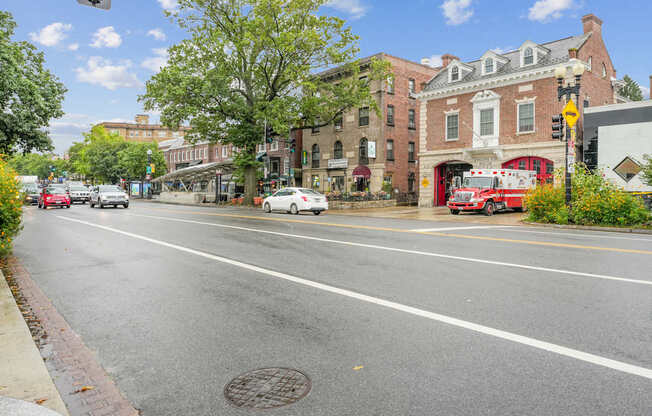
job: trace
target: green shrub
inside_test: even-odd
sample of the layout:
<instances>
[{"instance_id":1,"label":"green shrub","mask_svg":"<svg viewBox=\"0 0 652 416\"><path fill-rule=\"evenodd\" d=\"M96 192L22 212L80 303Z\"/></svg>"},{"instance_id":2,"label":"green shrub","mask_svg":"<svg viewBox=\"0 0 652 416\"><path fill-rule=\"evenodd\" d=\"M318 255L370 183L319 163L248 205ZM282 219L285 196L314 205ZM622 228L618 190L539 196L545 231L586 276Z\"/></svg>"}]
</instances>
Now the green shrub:
<instances>
[{"instance_id":1,"label":"green shrub","mask_svg":"<svg viewBox=\"0 0 652 416\"><path fill-rule=\"evenodd\" d=\"M18 182L16 176L16 172L8 166L2 155L0 155L0 258L3 258L10 254L15 236L17 235L21 228L22 204L22 199Z\"/></svg>"},{"instance_id":2,"label":"green shrub","mask_svg":"<svg viewBox=\"0 0 652 416\"><path fill-rule=\"evenodd\" d=\"M528 220L535 222L566 224L570 221L582 225L630 226L644 224L652 219L651 213L646 209L642 200L631 194L626 192L606 179L601 172L596 173L590 172L584 165L578 164L572 176L572 186L571 209L570 214L565 204L565 187L563 183L563 172L557 172L558 183L563 185L555 187L549 184L540 185L529 191L525 198L529 211Z\"/></svg>"}]
</instances>

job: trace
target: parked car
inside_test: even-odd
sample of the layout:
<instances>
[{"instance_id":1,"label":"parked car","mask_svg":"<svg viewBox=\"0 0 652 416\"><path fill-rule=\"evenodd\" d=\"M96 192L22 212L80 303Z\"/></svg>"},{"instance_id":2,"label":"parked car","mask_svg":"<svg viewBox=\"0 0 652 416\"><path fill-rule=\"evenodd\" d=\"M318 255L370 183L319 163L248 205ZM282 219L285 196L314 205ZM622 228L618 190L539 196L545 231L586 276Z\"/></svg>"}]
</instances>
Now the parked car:
<instances>
[{"instance_id":1,"label":"parked car","mask_svg":"<svg viewBox=\"0 0 652 416\"><path fill-rule=\"evenodd\" d=\"M36 183L30 183L24 185L22 189L24 196L24 202L28 204L34 205L38 204L39 194L39 188Z\"/></svg>"},{"instance_id":2,"label":"parked car","mask_svg":"<svg viewBox=\"0 0 652 416\"><path fill-rule=\"evenodd\" d=\"M68 190L72 203L79 202L85 203L90 200L90 191L85 186L81 185L69 185Z\"/></svg>"},{"instance_id":3,"label":"parked car","mask_svg":"<svg viewBox=\"0 0 652 416\"><path fill-rule=\"evenodd\" d=\"M262 205L265 212L269 213L273 211L285 211L296 215L303 211L312 211L314 215L318 215L323 211L328 210L328 202L326 196L311 189L303 188L283 188L272 195L264 199Z\"/></svg>"},{"instance_id":4,"label":"parked car","mask_svg":"<svg viewBox=\"0 0 652 416\"><path fill-rule=\"evenodd\" d=\"M127 194L121 187L114 185L100 185L92 188L90 195L90 208L94 208L95 204L101 208L111 205L115 207L121 204L124 208L128 208L129 204L129 199Z\"/></svg>"},{"instance_id":5,"label":"parked car","mask_svg":"<svg viewBox=\"0 0 652 416\"><path fill-rule=\"evenodd\" d=\"M38 207L41 208L46 209L51 206L54 206L70 208L71 202L70 198L63 187L58 187L48 186L42 190L42 191L39 195L38 203Z\"/></svg>"}]
</instances>

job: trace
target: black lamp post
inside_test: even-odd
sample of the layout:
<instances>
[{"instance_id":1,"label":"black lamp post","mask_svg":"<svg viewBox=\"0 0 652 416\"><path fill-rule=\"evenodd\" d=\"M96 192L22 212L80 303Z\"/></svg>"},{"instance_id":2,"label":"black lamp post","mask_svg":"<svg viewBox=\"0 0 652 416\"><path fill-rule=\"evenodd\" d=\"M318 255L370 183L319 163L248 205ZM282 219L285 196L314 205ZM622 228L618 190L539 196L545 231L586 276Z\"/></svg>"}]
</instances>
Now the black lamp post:
<instances>
[{"instance_id":1,"label":"black lamp post","mask_svg":"<svg viewBox=\"0 0 652 416\"><path fill-rule=\"evenodd\" d=\"M585 69L582 63L578 62L573 65L572 70L576 80L572 86L570 82L565 86L563 85L567 70L567 66L560 66L555 69L555 76L558 82L558 102L565 96L567 102L571 100L573 95L577 96L578 105L580 96L581 77ZM575 146L574 140L575 136L575 127L568 126L566 130L566 146L565 169L565 185L566 193L565 198L567 207L570 207L572 193L571 174L571 170L574 169L572 165L569 161L570 146ZM575 150L573 147L572 151L575 155Z\"/></svg>"}]
</instances>

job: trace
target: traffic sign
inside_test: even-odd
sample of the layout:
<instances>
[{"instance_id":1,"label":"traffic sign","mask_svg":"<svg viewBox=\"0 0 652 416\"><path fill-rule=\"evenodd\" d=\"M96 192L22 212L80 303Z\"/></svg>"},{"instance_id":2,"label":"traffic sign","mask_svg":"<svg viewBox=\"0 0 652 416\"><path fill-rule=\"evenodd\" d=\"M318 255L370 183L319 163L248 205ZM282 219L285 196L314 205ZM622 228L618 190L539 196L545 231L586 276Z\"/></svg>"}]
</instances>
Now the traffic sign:
<instances>
[{"instance_id":1,"label":"traffic sign","mask_svg":"<svg viewBox=\"0 0 652 416\"><path fill-rule=\"evenodd\" d=\"M579 118L579 111L576 106L572 99L570 99L564 108L562 112L563 116L567 123L570 128L573 128Z\"/></svg>"},{"instance_id":2,"label":"traffic sign","mask_svg":"<svg viewBox=\"0 0 652 416\"><path fill-rule=\"evenodd\" d=\"M151 173L155 173L155 165L153 162L151 165L150 163L151 169Z\"/></svg>"},{"instance_id":3,"label":"traffic sign","mask_svg":"<svg viewBox=\"0 0 652 416\"><path fill-rule=\"evenodd\" d=\"M428 179L425 176L421 182L421 185L425 188L427 188L428 187L430 183Z\"/></svg>"},{"instance_id":4,"label":"traffic sign","mask_svg":"<svg viewBox=\"0 0 652 416\"><path fill-rule=\"evenodd\" d=\"M149 176L152 172L152 168L151 165L148 165L146 168L146 172Z\"/></svg>"}]
</instances>

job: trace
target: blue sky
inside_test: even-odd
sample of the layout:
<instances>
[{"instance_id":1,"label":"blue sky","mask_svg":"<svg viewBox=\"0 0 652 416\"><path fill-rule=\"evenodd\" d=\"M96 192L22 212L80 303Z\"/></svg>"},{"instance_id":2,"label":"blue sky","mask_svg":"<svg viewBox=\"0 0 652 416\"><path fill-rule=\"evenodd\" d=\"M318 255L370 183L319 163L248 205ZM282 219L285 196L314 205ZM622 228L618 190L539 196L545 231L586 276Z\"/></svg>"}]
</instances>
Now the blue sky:
<instances>
[{"instance_id":1,"label":"blue sky","mask_svg":"<svg viewBox=\"0 0 652 416\"><path fill-rule=\"evenodd\" d=\"M518 47L527 39L540 43L582 33L581 15L593 13L604 21L603 35L619 77L629 74L644 88L644 95L649 96L649 76L652 72L652 55L649 44L652 39L652 3L648 0L626 0L627 7L615 7L611 0L332 0L322 11L345 18L360 37L361 57L382 52L417 61L427 56L436 65L439 55L451 53L466 61L476 59L489 49L509 50ZM112 9L108 12L78 5L76 0L3 0L0 9L11 12L18 24L15 39L30 41L45 53L48 67L63 81L69 90L64 103L65 117L52 122L51 133L57 152L61 153L94 123L101 121L133 120L134 115L143 111L136 97L144 92L143 85L165 60L165 49L187 36L164 16L163 9L174 7L176 0L112 0Z\"/></svg>"}]
</instances>

